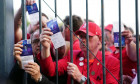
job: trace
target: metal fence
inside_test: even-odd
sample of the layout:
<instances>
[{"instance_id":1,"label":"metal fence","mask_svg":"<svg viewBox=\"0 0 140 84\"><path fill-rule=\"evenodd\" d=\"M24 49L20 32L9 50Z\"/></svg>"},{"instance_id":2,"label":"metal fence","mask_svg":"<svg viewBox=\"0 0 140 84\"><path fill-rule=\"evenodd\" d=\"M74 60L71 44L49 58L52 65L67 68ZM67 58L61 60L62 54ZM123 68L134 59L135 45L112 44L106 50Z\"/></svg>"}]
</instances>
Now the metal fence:
<instances>
[{"instance_id":1,"label":"metal fence","mask_svg":"<svg viewBox=\"0 0 140 84\"><path fill-rule=\"evenodd\" d=\"M105 55L104 38L104 0L101 0L101 20L102 36L102 56L103 62L101 63L103 67L103 84L106 84L106 71L107 71L111 74L107 68L105 66ZM139 32L138 15L138 0L135 0L135 8L136 16L135 14L136 26L136 42L137 48L136 46L137 56L137 68L138 84L140 84L140 80L139 59ZM119 6L118 10L119 12L119 17L118 15L119 21L119 35L120 57L120 79L121 77L120 81L116 80L117 81L119 82L117 83L123 84L123 77L122 60L122 50L121 39L122 41L121 34L121 0L118 0ZM73 30L72 15L72 0L69 0L69 10L70 22L69 20L70 24L70 48L71 62L73 62L73 42L72 37L73 39L72 35L74 34L72 30ZM22 0L22 21L23 39L26 39L26 18L25 13L26 9L25 8L26 4L26 0ZM87 48L87 52L88 50L87 54L88 58L87 56L87 84L89 84L89 53L92 53L94 57L95 55L89 50L89 46L88 44L84 46L88 47ZM58 84L58 51L56 48L55 52L56 50L56 58L57 56L56 61L56 84ZM39 13L40 29L40 34L41 32L42 25L41 20L41 0L39 0ZM54 3L55 9L55 11L53 11L55 15L55 17L61 20L62 20L59 16L58 14L57 16L57 0L54 0L55 4ZM86 0L86 24L88 24L88 0ZM86 37L87 44L89 41L88 32L87 32ZM86 25L86 30L88 31L88 25ZM71 81L71 84L73 84L73 78ZM46 5L48 5L44 0L43 0ZM95 59L97 59L96 56Z\"/></svg>"}]
</instances>

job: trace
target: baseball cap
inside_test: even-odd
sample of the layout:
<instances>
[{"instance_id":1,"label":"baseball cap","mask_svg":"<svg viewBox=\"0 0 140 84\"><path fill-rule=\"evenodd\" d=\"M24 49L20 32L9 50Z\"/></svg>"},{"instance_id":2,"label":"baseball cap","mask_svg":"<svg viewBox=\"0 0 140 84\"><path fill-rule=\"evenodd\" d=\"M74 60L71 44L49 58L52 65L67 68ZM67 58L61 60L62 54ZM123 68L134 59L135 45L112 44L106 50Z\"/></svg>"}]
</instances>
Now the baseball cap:
<instances>
[{"instance_id":1,"label":"baseball cap","mask_svg":"<svg viewBox=\"0 0 140 84\"><path fill-rule=\"evenodd\" d=\"M88 22L89 30L88 34L89 36L93 36L96 35L101 36L101 28L96 24L92 22ZM86 23L85 23L80 27L81 28L74 33L78 35L81 31L82 32L86 33Z\"/></svg>"},{"instance_id":2,"label":"baseball cap","mask_svg":"<svg viewBox=\"0 0 140 84\"><path fill-rule=\"evenodd\" d=\"M108 24L104 29L109 31L112 32L113 24Z\"/></svg>"}]
</instances>

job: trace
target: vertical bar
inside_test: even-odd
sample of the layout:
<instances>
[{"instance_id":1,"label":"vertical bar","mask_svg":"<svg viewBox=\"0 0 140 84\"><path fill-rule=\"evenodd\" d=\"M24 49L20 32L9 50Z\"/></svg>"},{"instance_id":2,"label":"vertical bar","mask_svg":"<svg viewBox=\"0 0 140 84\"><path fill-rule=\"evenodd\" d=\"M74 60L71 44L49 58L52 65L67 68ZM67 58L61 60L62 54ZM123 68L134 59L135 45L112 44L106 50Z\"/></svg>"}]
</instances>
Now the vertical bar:
<instances>
[{"instance_id":1,"label":"vertical bar","mask_svg":"<svg viewBox=\"0 0 140 84\"><path fill-rule=\"evenodd\" d=\"M88 0L86 0L86 33L87 31L86 36L86 40L87 52L87 84L91 83L89 81L89 49L88 51L89 45L89 37L88 32L89 28L88 23Z\"/></svg>"},{"instance_id":2,"label":"vertical bar","mask_svg":"<svg viewBox=\"0 0 140 84\"><path fill-rule=\"evenodd\" d=\"M137 58L137 84L140 84L140 72L139 59L139 30L138 17L138 0L135 0L135 7L136 21L136 43L137 47L136 45Z\"/></svg>"},{"instance_id":3,"label":"vertical bar","mask_svg":"<svg viewBox=\"0 0 140 84\"><path fill-rule=\"evenodd\" d=\"M1 12L0 17L1 21L0 19L0 40L1 38L0 44L0 48L1 46L0 51L0 83L2 84L6 84L6 79L11 71L12 68L14 64L13 61L14 63L14 56L12 55L13 51L14 43L14 20L13 5L13 0L0 0L0 8Z\"/></svg>"},{"instance_id":4,"label":"vertical bar","mask_svg":"<svg viewBox=\"0 0 140 84\"><path fill-rule=\"evenodd\" d=\"M26 0L22 0L22 36L23 40L28 38L27 37L26 34L27 36L26 29ZM23 84L27 84L27 74L28 73L24 72Z\"/></svg>"},{"instance_id":5,"label":"vertical bar","mask_svg":"<svg viewBox=\"0 0 140 84\"><path fill-rule=\"evenodd\" d=\"M42 30L41 31L42 27L42 15L41 4L41 0L39 0L39 20L40 30L40 34Z\"/></svg>"},{"instance_id":6,"label":"vertical bar","mask_svg":"<svg viewBox=\"0 0 140 84\"><path fill-rule=\"evenodd\" d=\"M22 0L22 36L23 40L28 38L27 37L26 34L27 36L26 29L26 0Z\"/></svg>"},{"instance_id":7,"label":"vertical bar","mask_svg":"<svg viewBox=\"0 0 140 84\"><path fill-rule=\"evenodd\" d=\"M56 84L58 84L58 49L55 49L56 62ZM57 19L57 0L55 0L55 16Z\"/></svg>"},{"instance_id":8,"label":"vertical bar","mask_svg":"<svg viewBox=\"0 0 140 84\"><path fill-rule=\"evenodd\" d=\"M102 34L102 58L103 66L106 66L105 65L105 52L104 41L105 43L104 38L104 0L101 0L101 20ZM106 71L105 67L103 67L103 84L106 84Z\"/></svg>"},{"instance_id":9,"label":"vertical bar","mask_svg":"<svg viewBox=\"0 0 140 84\"><path fill-rule=\"evenodd\" d=\"M121 41L122 41L121 28L121 0L119 0L119 45L120 59L120 76L121 80L120 78L120 83L123 84L123 74L122 61L122 46Z\"/></svg>"},{"instance_id":10,"label":"vertical bar","mask_svg":"<svg viewBox=\"0 0 140 84\"><path fill-rule=\"evenodd\" d=\"M42 29L42 15L41 4L41 0L39 0L39 31L41 35ZM40 51L41 49L41 42L40 44Z\"/></svg>"},{"instance_id":11,"label":"vertical bar","mask_svg":"<svg viewBox=\"0 0 140 84\"><path fill-rule=\"evenodd\" d=\"M69 22L70 26L70 30L71 28L70 35L70 51L71 59L71 63L73 63L73 32L72 34L73 30L73 25L72 20L73 22L72 17L72 0L69 0L69 12L70 18L69 16L70 19L69 20L70 24ZM73 78L71 78L71 84L74 84Z\"/></svg>"}]
</instances>

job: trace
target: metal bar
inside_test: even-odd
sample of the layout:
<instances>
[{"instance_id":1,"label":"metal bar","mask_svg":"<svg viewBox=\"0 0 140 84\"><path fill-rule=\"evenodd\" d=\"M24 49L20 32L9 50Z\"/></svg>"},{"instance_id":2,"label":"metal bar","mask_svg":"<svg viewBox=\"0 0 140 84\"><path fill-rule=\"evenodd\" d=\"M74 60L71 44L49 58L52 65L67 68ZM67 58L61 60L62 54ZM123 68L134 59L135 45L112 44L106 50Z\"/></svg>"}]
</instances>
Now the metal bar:
<instances>
[{"instance_id":1,"label":"metal bar","mask_svg":"<svg viewBox=\"0 0 140 84\"><path fill-rule=\"evenodd\" d=\"M122 61L122 45L121 41L122 41L121 28L121 0L119 0L119 45L120 59L120 77L121 79L120 80L121 84L123 84L123 74Z\"/></svg>"},{"instance_id":2,"label":"metal bar","mask_svg":"<svg viewBox=\"0 0 140 84\"><path fill-rule=\"evenodd\" d=\"M26 34L27 36L26 29L26 0L22 0L22 36L23 40L28 38L27 37Z\"/></svg>"},{"instance_id":3,"label":"metal bar","mask_svg":"<svg viewBox=\"0 0 140 84\"><path fill-rule=\"evenodd\" d=\"M104 38L104 0L101 0L101 20L102 34L102 58L103 66L106 66L105 65L105 49L104 44L105 46L104 41L105 43ZM106 69L103 67L103 84L106 84Z\"/></svg>"},{"instance_id":4,"label":"metal bar","mask_svg":"<svg viewBox=\"0 0 140 84\"><path fill-rule=\"evenodd\" d=\"M140 72L139 59L139 26L138 22L139 24L138 19L138 0L135 0L135 10L136 14L135 12L136 16L135 14L136 18L136 45L138 46L136 46L137 60L137 84L140 84Z\"/></svg>"},{"instance_id":5,"label":"metal bar","mask_svg":"<svg viewBox=\"0 0 140 84\"><path fill-rule=\"evenodd\" d=\"M39 0L39 31L41 35L42 29L42 17L41 4L41 0ZM41 42L40 44L40 51L41 49Z\"/></svg>"},{"instance_id":6,"label":"metal bar","mask_svg":"<svg viewBox=\"0 0 140 84\"><path fill-rule=\"evenodd\" d=\"M27 35L26 30L27 32L26 27L26 0L22 0L22 39L24 39L22 40L27 39ZM24 72L23 84L27 84L27 74L28 73Z\"/></svg>"},{"instance_id":7,"label":"metal bar","mask_svg":"<svg viewBox=\"0 0 140 84\"><path fill-rule=\"evenodd\" d=\"M86 33L87 31L86 36L86 40L87 52L87 84L90 84L89 79L89 49L88 51L89 45L89 37L88 32L89 28L88 23L88 0L86 0Z\"/></svg>"},{"instance_id":8,"label":"metal bar","mask_svg":"<svg viewBox=\"0 0 140 84\"><path fill-rule=\"evenodd\" d=\"M39 28L40 28L40 34L42 30L42 10L41 10L41 0L39 0ZM41 47L40 48L41 48ZM41 50L41 49L40 49Z\"/></svg>"},{"instance_id":9,"label":"metal bar","mask_svg":"<svg viewBox=\"0 0 140 84\"><path fill-rule=\"evenodd\" d=\"M72 17L72 0L69 0L69 17L70 15L69 19L70 17L69 22L71 31L70 32L70 51L71 59L71 63L73 63L73 25L72 20L73 22ZM73 78L71 78L71 84L74 84Z\"/></svg>"},{"instance_id":10,"label":"metal bar","mask_svg":"<svg viewBox=\"0 0 140 84\"><path fill-rule=\"evenodd\" d=\"M56 62L56 84L58 84L58 49L55 49ZM55 16L57 19L57 0L55 0Z\"/></svg>"}]
</instances>

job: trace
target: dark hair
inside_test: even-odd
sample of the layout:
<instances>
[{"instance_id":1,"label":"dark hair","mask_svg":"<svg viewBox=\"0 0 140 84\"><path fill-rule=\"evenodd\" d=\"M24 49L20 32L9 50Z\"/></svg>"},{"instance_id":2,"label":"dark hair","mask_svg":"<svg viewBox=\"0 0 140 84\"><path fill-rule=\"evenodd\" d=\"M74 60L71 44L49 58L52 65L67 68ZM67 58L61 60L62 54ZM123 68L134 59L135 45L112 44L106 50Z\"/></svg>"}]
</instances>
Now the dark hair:
<instances>
[{"instance_id":1,"label":"dark hair","mask_svg":"<svg viewBox=\"0 0 140 84\"><path fill-rule=\"evenodd\" d=\"M74 15L72 16L73 22L73 30L74 32L78 30L79 30L79 29L83 23L83 22L81 18L82 17L76 16L78 15ZM69 24L69 16L66 16L64 20L64 24L66 28Z\"/></svg>"},{"instance_id":2,"label":"dark hair","mask_svg":"<svg viewBox=\"0 0 140 84\"><path fill-rule=\"evenodd\" d=\"M45 18L49 19L47 15L44 13L42 13L42 16L47 17Z\"/></svg>"}]
</instances>

